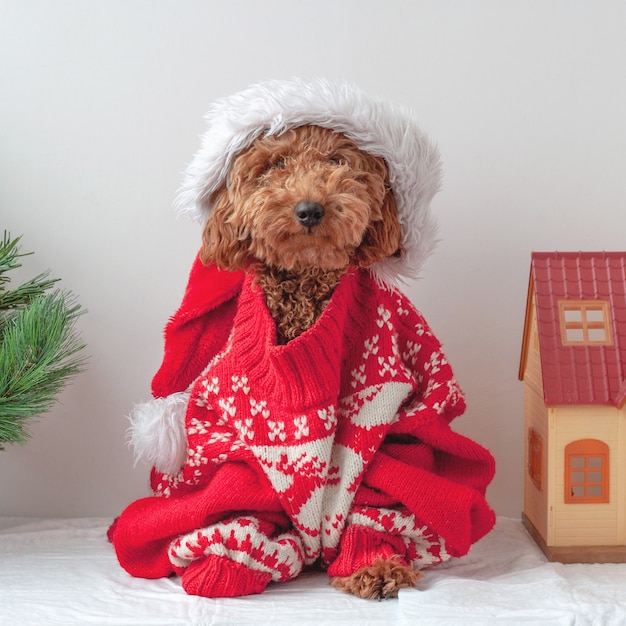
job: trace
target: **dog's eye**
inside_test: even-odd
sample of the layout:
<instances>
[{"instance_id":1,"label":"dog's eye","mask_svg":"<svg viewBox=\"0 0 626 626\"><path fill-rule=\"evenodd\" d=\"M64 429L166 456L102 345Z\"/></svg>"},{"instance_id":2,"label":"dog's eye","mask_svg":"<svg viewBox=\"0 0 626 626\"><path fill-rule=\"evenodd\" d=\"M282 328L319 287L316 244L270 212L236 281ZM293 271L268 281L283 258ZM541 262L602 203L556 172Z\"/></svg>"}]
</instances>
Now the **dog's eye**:
<instances>
[{"instance_id":1,"label":"dog's eye","mask_svg":"<svg viewBox=\"0 0 626 626\"><path fill-rule=\"evenodd\" d=\"M283 157L278 157L278 158L271 162L268 169L284 169L286 165L285 158Z\"/></svg>"},{"instance_id":2,"label":"dog's eye","mask_svg":"<svg viewBox=\"0 0 626 626\"><path fill-rule=\"evenodd\" d=\"M329 157L329 163L333 166L341 166L346 164L345 160L338 156L333 156Z\"/></svg>"},{"instance_id":3,"label":"dog's eye","mask_svg":"<svg viewBox=\"0 0 626 626\"><path fill-rule=\"evenodd\" d=\"M260 180L263 180L271 173L276 170L281 170L285 169L286 165L286 159L283 157L278 157L275 159L267 162L260 172L259 177Z\"/></svg>"}]
</instances>

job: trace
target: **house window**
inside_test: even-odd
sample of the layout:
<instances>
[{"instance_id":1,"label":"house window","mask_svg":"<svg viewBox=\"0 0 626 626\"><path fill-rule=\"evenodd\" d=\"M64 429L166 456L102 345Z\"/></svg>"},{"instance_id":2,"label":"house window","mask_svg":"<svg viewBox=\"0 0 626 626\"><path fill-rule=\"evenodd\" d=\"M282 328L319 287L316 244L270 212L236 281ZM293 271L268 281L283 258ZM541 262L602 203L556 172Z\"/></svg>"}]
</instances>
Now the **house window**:
<instances>
[{"instance_id":1,"label":"house window","mask_svg":"<svg viewBox=\"0 0 626 626\"><path fill-rule=\"evenodd\" d=\"M539 491L543 491L543 437L533 429L531 427L528 432L528 473L534 485Z\"/></svg>"},{"instance_id":2,"label":"house window","mask_svg":"<svg viewBox=\"0 0 626 626\"><path fill-rule=\"evenodd\" d=\"M559 304L561 335L563 345L612 345L611 327L608 302L601 300L583 300L579 301L561 300Z\"/></svg>"},{"instance_id":3,"label":"house window","mask_svg":"<svg viewBox=\"0 0 626 626\"><path fill-rule=\"evenodd\" d=\"M608 446L603 442L592 439L586 439L573 442L565 447L565 503L604 503L609 502L609 453Z\"/></svg>"}]
</instances>

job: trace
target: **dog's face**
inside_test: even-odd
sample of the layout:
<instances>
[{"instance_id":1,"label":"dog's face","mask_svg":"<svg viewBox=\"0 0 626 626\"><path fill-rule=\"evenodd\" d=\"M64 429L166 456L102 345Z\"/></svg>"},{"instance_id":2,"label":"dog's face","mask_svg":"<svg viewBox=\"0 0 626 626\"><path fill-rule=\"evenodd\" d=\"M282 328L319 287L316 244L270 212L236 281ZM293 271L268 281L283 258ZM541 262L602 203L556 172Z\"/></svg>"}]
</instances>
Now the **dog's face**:
<instances>
[{"instance_id":1,"label":"dog's face","mask_svg":"<svg viewBox=\"0 0 626 626\"><path fill-rule=\"evenodd\" d=\"M342 269L350 265L366 266L399 252L400 231L395 204L389 188L387 167L383 159L364 152L342 134L316 126L301 126L278 136L261 137L234 159L228 184L216 192L213 198L214 208L204 228L201 260L230 270L243 269L255 260L278 269L297 272L313 267L331 270Z\"/></svg>"}]
</instances>

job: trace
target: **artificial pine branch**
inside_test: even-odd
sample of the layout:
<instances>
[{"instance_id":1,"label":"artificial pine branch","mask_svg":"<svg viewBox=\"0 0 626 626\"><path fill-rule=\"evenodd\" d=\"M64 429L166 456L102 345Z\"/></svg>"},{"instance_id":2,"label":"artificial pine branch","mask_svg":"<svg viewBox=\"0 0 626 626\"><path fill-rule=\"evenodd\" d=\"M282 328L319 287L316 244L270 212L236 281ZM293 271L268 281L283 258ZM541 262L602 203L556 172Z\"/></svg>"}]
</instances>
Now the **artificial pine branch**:
<instances>
[{"instance_id":1,"label":"artificial pine branch","mask_svg":"<svg viewBox=\"0 0 626 626\"><path fill-rule=\"evenodd\" d=\"M77 317L83 312L70 293L58 290L51 293L44 293L59 279L48 279L46 272L10 291L5 288L10 280L5 273L20 266L18 258L25 255L19 253L17 245L20 238L12 239L5 231L3 243L0 247L0 450L4 449L2 443L25 442L28 436L27 424L29 420L48 411L52 407L56 396L70 378L82 370L85 360L78 355L85 345L77 334L75 326Z\"/></svg>"},{"instance_id":2,"label":"artificial pine branch","mask_svg":"<svg viewBox=\"0 0 626 626\"><path fill-rule=\"evenodd\" d=\"M21 237L11 239L9 233L5 231L0 248L0 312L19 307L26 306L36 297L42 294L60 279L47 279L49 272L42 273L11 291L7 291L6 287L11 279L6 273L22 266L18 259L33 253L20 253L18 245Z\"/></svg>"}]
</instances>

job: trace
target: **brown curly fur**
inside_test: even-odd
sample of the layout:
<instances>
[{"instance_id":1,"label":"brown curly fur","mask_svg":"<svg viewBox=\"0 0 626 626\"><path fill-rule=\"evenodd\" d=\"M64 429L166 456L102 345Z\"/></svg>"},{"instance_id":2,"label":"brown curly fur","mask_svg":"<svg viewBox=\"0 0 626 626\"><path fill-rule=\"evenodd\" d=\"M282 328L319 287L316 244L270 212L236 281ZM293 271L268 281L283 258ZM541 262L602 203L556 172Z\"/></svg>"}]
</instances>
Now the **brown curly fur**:
<instances>
[{"instance_id":1,"label":"brown curly fur","mask_svg":"<svg viewBox=\"0 0 626 626\"><path fill-rule=\"evenodd\" d=\"M393 560L376 559L371 565L363 567L351 575L344 577L333 577L330 582L333 587L365 599L387 599L397 597L399 589L413 587L422 575L418 572Z\"/></svg>"},{"instance_id":2,"label":"brown curly fur","mask_svg":"<svg viewBox=\"0 0 626 626\"><path fill-rule=\"evenodd\" d=\"M280 341L288 341L308 329L321 314L339 279L349 266L367 266L400 252L400 226L384 160L359 150L355 143L342 134L316 126L301 126L278 136L261 137L234 159L227 184L212 196L213 209L204 228L201 258L204 263L215 263L224 270L252 269L265 292L268 306L277 323ZM318 225L307 228L296 219L295 206L302 200L317 202L324 206L324 217Z\"/></svg>"},{"instance_id":3,"label":"brown curly fur","mask_svg":"<svg viewBox=\"0 0 626 626\"><path fill-rule=\"evenodd\" d=\"M326 307L336 285L343 274L345 270L326 270L314 267L295 273L271 267L265 267L263 271L256 272L255 282L261 286L264 292L267 305L277 325L277 335L280 343L286 343L311 327Z\"/></svg>"},{"instance_id":4,"label":"brown curly fur","mask_svg":"<svg viewBox=\"0 0 626 626\"><path fill-rule=\"evenodd\" d=\"M401 230L384 160L360 150L353 141L339 133L316 126L301 126L278 136L261 137L234 159L227 184L214 193L212 199L213 209L204 227L201 260L231 271L245 269L254 271L256 284L262 288L268 308L277 326L277 341L286 343L309 329L323 312L338 282L350 266L367 267L392 255L400 254ZM331 578L332 586L365 598L395 597L399 588L413 585L419 574L395 561L379 561L348 576ZM324 206L324 215L319 224L308 228L296 219L295 208L300 201L312 201Z\"/></svg>"}]
</instances>

